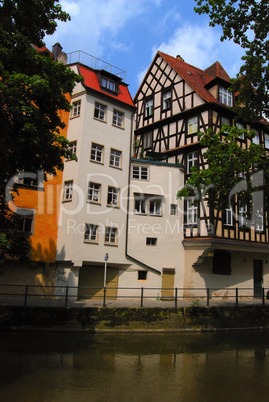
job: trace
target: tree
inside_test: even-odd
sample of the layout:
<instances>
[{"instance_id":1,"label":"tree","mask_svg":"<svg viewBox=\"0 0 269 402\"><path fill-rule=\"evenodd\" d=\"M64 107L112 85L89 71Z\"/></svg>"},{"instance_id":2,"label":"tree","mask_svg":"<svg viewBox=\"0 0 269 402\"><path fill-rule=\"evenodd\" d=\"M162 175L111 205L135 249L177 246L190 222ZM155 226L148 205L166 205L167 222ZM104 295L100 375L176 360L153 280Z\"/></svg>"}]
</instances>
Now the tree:
<instances>
[{"instance_id":1,"label":"tree","mask_svg":"<svg viewBox=\"0 0 269 402\"><path fill-rule=\"evenodd\" d=\"M241 58L244 62L237 77L232 80L231 92L238 93L236 111L245 121L256 120L263 114L265 117L269 117L269 69L268 65L269 57L269 5L268 0L195 0L199 7L195 7L195 11L200 14L205 13L209 15L210 19L210 26L221 25L223 33L221 40L231 39L245 50L245 55Z\"/></svg>"},{"instance_id":2,"label":"tree","mask_svg":"<svg viewBox=\"0 0 269 402\"><path fill-rule=\"evenodd\" d=\"M65 126L60 117L60 110L69 111L71 106L65 94L72 93L75 83L82 79L60 62L54 61L49 51L36 51L45 47L44 36L53 34L57 26L56 20L63 21L70 19L69 15L63 11L57 0L1 0L0 5L0 36L1 40L0 57L0 113L1 135L0 154L0 221L1 225L0 250L7 251L12 255L20 257L25 256L26 244L26 238L23 234L16 231L17 226L16 219L7 208L5 197L6 186L10 178L22 171L29 172L36 172L40 170L55 175L58 169L63 170L63 157L72 156L68 150L68 142L59 132ZM17 247L14 243L15 232L19 243L22 247Z\"/></svg>"},{"instance_id":3,"label":"tree","mask_svg":"<svg viewBox=\"0 0 269 402\"><path fill-rule=\"evenodd\" d=\"M223 212L227 208L237 205L248 205L246 218L250 224L254 224L261 210L269 212L269 161L263 146L252 143L247 150L241 147L238 138L243 135L250 139L254 136L254 132L224 125L222 128L222 137L220 141L220 133L213 134L210 129L205 133L199 133L201 146L206 150L203 154L203 158L207 165L207 169L201 170L194 166L191 168L192 172L190 177L186 184L177 194L178 198L185 197L189 197L194 204L198 204L206 200L211 211L215 210L219 212ZM255 203L253 201L253 194L256 193ZM262 199L256 197L262 195Z\"/></svg>"}]
</instances>

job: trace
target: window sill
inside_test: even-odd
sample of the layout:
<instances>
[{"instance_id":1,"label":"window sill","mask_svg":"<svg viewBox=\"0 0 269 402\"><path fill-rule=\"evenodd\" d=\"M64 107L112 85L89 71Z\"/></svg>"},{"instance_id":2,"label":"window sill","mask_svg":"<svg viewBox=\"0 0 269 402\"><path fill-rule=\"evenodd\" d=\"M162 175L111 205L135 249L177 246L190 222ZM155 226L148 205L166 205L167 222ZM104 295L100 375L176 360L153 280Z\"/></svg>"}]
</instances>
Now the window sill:
<instances>
[{"instance_id":1,"label":"window sill","mask_svg":"<svg viewBox=\"0 0 269 402\"><path fill-rule=\"evenodd\" d=\"M106 204L106 206L112 208L119 209L119 205Z\"/></svg>"},{"instance_id":2,"label":"window sill","mask_svg":"<svg viewBox=\"0 0 269 402\"><path fill-rule=\"evenodd\" d=\"M93 119L100 122L108 124L107 123L107 121L103 119L99 119L95 117L93 117Z\"/></svg>"},{"instance_id":3,"label":"window sill","mask_svg":"<svg viewBox=\"0 0 269 402\"><path fill-rule=\"evenodd\" d=\"M122 167L115 166L110 164L109 167L120 170L122 170Z\"/></svg>"},{"instance_id":4,"label":"window sill","mask_svg":"<svg viewBox=\"0 0 269 402\"><path fill-rule=\"evenodd\" d=\"M118 247L118 244L116 243L106 243L105 241L104 245L107 246Z\"/></svg>"},{"instance_id":5,"label":"window sill","mask_svg":"<svg viewBox=\"0 0 269 402\"><path fill-rule=\"evenodd\" d=\"M76 116L71 116L70 119L71 120L75 119L80 117L80 114Z\"/></svg>"},{"instance_id":6,"label":"window sill","mask_svg":"<svg viewBox=\"0 0 269 402\"><path fill-rule=\"evenodd\" d=\"M97 205L101 205L101 202L99 201L86 200L86 203Z\"/></svg>"},{"instance_id":7,"label":"window sill","mask_svg":"<svg viewBox=\"0 0 269 402\"><path fill-rule=\"evenodd\" d=\"M91 159L89 161L100 165L104 165L104 162L101 162Z\"/></svg>"},{"instance_id":8,"label":"window sill","mask_svg":"<svg viewBox=\"0 0 269 402\"><path fill-rule=\"evenodd\" d=\"M98 241L85 240L84 238L84 243L87 244L93 244L98 245Z\"/></svg>"},{"instance_id":9,"label":"window sill","mask_svg":"<svg viewBox=\"0 0 269 402\"><path fill-rule=\"evenodd\" d=\"M118 128L122 130L125 130L125 127L119 126L115 124L112 123L112 126Z\"/></svg>"},{"instance_id":10,"label":"window sill","mask_svg":"<svg viewBox=\"0 0 269 402\"><path fill-rule=\"evenodd\" d=\"M65 203L72 202L72 198L70 199L64 199L63 198L62 203Z\"/></svg>"}]
</instances>

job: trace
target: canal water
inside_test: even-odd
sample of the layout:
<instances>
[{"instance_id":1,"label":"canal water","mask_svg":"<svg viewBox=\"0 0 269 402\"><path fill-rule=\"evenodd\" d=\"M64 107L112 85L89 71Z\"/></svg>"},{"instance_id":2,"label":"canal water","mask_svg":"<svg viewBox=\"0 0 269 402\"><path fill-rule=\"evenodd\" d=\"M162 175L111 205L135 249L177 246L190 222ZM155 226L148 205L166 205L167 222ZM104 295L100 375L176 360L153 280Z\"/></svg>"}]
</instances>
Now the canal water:
<instances>
[{"instance_id":1,"label":"canal water","mask_svg":"<svg viewBox=\"0 0 269 402\"><path fill-rule=\"evenodd\" d=\"M90 335L85 333L3 332L0 336L0 357L1 365L0 388L0 401L14 401L166 401L269 401L269 332L242 332L159 334Z\"/></svg>"}]
</instances>

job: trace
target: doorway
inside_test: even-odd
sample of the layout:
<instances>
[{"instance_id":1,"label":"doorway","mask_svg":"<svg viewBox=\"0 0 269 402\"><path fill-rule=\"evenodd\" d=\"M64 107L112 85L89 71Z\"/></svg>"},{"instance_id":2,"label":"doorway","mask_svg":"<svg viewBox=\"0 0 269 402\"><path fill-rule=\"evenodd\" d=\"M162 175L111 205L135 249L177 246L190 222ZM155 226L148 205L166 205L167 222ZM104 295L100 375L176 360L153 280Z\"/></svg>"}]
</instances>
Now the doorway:
<instances>
[{"instance_id":1,"label":"doorway","mask_svg":"<svg viewBox=\"0 0 269 402\"><path fill-rule=\"evenodd\" d=\"M253 274L254 292L254 297L260 297L262 296L263 278L263 261L261 260L254 260L253 263Z\"/></svg>"},{"instance_id":2,"label":"doorway","mask_svg":"<svg viewBox=\"0 0 269 402\"><path fill-rule=\"evenodd\" d=\"M174 285L175 269L163 269L162 282L162 298L173 298L174 296Z\"/></svg>"}]
</instances>

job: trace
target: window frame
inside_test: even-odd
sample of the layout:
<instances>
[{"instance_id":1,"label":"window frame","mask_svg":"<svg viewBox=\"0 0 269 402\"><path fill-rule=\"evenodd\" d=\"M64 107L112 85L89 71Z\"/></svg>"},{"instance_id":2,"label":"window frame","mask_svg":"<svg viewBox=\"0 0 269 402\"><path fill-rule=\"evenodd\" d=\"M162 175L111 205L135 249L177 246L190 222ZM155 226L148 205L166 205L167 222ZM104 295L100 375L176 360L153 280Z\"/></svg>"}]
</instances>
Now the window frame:
<instances>
[{"instance_id":1,"label":"window frame","mask_svg":"<svg viewBox=\"0 0 269 402\"><path fill-rule=\"evenodd\" d=\"M68 201L72 201L73 197L73 190L74 185L73 180L68 180L64 182L63 195L63 201L68 202Z\"/></svg>"},{"instance_id":2,"label":"window frame","mask_svg":"<svg viewBox=\"0 0 269 402\"><path fill-rule=\"evenodd\" d=\"M269 133L264 133L264 145L265 149L269 149Z\"/></svg>"},{"instance_id":3,"label":"window frame","mask_svg":"<svg viewBox=\"0 0 269 402\"><path fill-rule=\"evenodd\" d=\"M112 167L116 168L121 169L122 165L122 151L117 150L113 148L111 148L110 153L110 161L109 166ZM115 153L117 154L112 154ZM117 164L118 162L118 166Z\"/></svg>"},{"instance_id":4,"label":"window frame","mask_svg":"<svg viewBox=\"0 0 269 402\"><path fill-rule=\"evenodd\" d=\"M252 139L252 143L258 145L260 144L260 134L259 130L255 129L253 129L253 131L255 134L253 138ZM258 138L258 142L257 140Z\"/></svg>"},{"instance_id":5,"label":"window frame","mask_svg":"<svg viewBox=\"0 0 269 402\"><path fill-rule=\"evenodd\" d=\"M150 98L146 100L145 103L144 117L147 118L149 118L153 116L154 104L154 99L152 98Z\"/></svg>"},{"instance_id":6,"label":"window frame","mask_svg":"<svg viewBox=\"0 0 269 402\"><path fill-rule=\"evenodd\" d=\"M198 124L198 120L199 120L197 115L195 116L191 116L193 117L188 118L187 125L188 123L188 135L192 135L197 133L199 129Z\"/></svg>"},{"instance_id":7,"label":"window frame","mask_svg":"<svg viewBox=\"0 0 269 402\"><path fill-rule=\"evenodd\" d=\"M147 215L147 200L143 197L142 199L141 195L139 198L137 197L134 198L134 211L136 215ZM138 209L137 207L138 205Z\"/></svg>"},{"instance_id":8,"label":"window frame","mask_svg":"<svg viewBox=\"0 0 269 402\"><path fill-rule=\"evenodd\" d=\"M105 105L101 103L96 101L95 103L94 110L94 119L98 120L99 121L106 122L107 120L107 105Z\"/></svg>"},{"instance_id":9,"label":"window frame","mask_svg":"<svg viewBox=\"0 0 269 402\"><path fill-rule=\"evenodd\" d=\"M93 162L103 164L104 154L104 147L103 145L92 142L91 146L91 150L90 161ZM94 148L95 146L96 148L96 149ZM94 159L93 157L94 154ZM101 159L100 157L101 155ZM98 160L99 159L101 160Z\"/></svg>"},{"instance_id":10,"label":"window frame","mask_svg":"<svg viewBox=\"0 0 269 402\"><path fill-rule=\"evenodd\" d=\"M71 118L75 118L80 116L81 108L81 100L76 100L78 101L73 101L72 104L72 109Z\"/></svg>"},{"instance_id":11,"label":"window frame","mask_svg":"<svg viewBox=\"0 0 269 402\"><path fill-rule=\"evenodd\" d=\"M107 206L112 207L119 207L119 203L120 189L112 186L108 186L107 195Z\"/></svg>"},{"instance_id":12,"label":"window frame","mask_svg":"<svg viewBox=\"0 0 269 402\"><path fill-rule=\"evenodd\" d=\"M34 235L35 222L35 218L36 210L34 209L24 208L20 207L16 207L15 211L19 216L19 220L21 224L22 222L22 230L20 227L19 230L20 231L27 234L31 236ZM30 230L25 230L27 225L30 220Z\"/></svg>"},{"instance_id":13,"label":"window frame","mask_svg":"<svg viewBox=\"0 0 269 402\"><path fill-rule=\"evenodd\" d=\"M155 247L157 246L157 238L155 237L146 237L146 246Z\"/></svg>"},{"instance_id":14,"label":"window frame","mask_svg":"<svg viewBox=\"0 0 269 402\"><path fill-rule=\"evenodd\" d=\"M198 206L196 205L191 205L195 201L192 199L190 200L186 200L186 221L187 225L197 225L198 223ZM195 219L190 219L190 217L194 218Z\"/></svg>"},{"instance_id":15,"label":"window frame","mask_svg":"<svg viewBox=\"0 0 269 402\"><path fill-rule=\"evenodd\" d=\"M124 112L121 111L116 109L113 109L112 124L113 126L124 129ZM120 124L117 123L121 122L120 123ZM115 118L115 122L114 120Z\"/></svg>"},{"instance_id":16,"label":"window frame","mask_svg":"<svg viewBox=\"0 0 269 402\"><path fill-rule=\"evenodd\" d=\"M146 271L138 270L138 279L136 280L142 281L146 281L147 279L147 277L148 271ZM141 276L143 277L140 277Z\"/></svg>"},{"instance_id":17,"label":"window frame","mask_svg":"<svg viewBox=\"0 0 269 402\"><path fill-rule=\"evenodd\" d=\"M199 165L198 164L198 156L197 151L192 151L194 152L189 152L187 155L187 174L191 174L191 167Z\"/></svg>"},{"instance_id":18,"label":"window frame","mask_svg":"<svg viewBox=\"0 0 269 402\"><path fill-rule=\"evenodd\" d=\"M150 217L151 216L162 216L162 200L163 199L155 197L157 198L147 200L149 203L149 208L148 208Z\"/></svg>"},{"instance_id":19,"label":"window frame","mask_svg":"<svg viewBox=\"0 0 269 402\"><path fill-rule=\"evenodd\" d=\"M101 185L102 184L89 181L88 184L87 201L92 203L99 204L101 203ZM94 199L96 194L98 194L97 200Z\"/></svg>"},{"instance_id":20,"label":"window frame","mask_svg":"<svg viewBox=\"0 0 269 402\"><path fill-rule=\"evenodd\" d=\"M220 86L219 89L219 102L227 106L232 107L233 107L233 95L232 93L227 90L229 89Z\"/></svg>"},{"instance_id":21,"label":"window frame","mask_svg":"<svg viewBox=\"0 0 269 402\"><path fill-rule=\"evenodd\" d=\"M178 204L172 203L170 205L170 215L173 216L177 216L178 214Z\"/></svg>"},{"instance_id":22,"label":"window frame","mask_svg":"<svg viewBox=\"0 0 269 402\"><path fill-rule=\"evenodd\" d=\"M106 226L105 231L105 233L104 244L109 245L117 246L118 244L118 228L113 226Z\"/></svg>"},{"instance_id":23,"label":"window frame","mask_svg":"<svg viewBox=\"0 0 269 402\"><path fill-rule=\"evenodd\" d=\"M136 165L132 165L132 179L137 180L149 180L149 167L147 166ZM134 177L134 173L137 176L139 177ZM137 169L139 170L135 173L134 170L138 170Z\"/></svg>"},{"instance_id":24,"label":"window frame","mask_svg":"<svg viewBox=\"0 0 269 402\"><path fill-rule=\"evenodd\" d=\"M225 216L224 225L227 226L231 227L234 226L233 217L233 208L231 207L225 209Z\"/></svg>"},{"instance_id":25,"label":"window frame","mask_svg":"<svg viewBox=\"0 0 269 402\"><path fill-rule=\"evenodd\" d=\"M102 76L101 82L101 86L106 89L113 92L116 92L116 81L109 78L105 76ZM113 88L110 87L110 84L113 84Z\"/></svg>"},{"instance_id":26,"label":"window frame","mask_svg":"<svg viewBox=\"0 0 269 402\"><path fill-rule=\"evenodd\" d=\"M84 242L89 243L99 244L98 243L98 232L99 226L96 224L85 223L84 240ZM86 237L87 233L87 230L89 234L88 235L89 238Z\"/></svg>"},{"instance_id":27,"label":"window frame","mask_svg":"<svg viewBox=\"0 0 269 402\"><path fill-rule=\"evenodd\" d=\"M166 89L162 94L162 111L166 111L171 109L172 107L172 89ZM170 95L167 99L166 97L169 93ZM167 100L168 98L168 102Z\"/></svg>"}]
</instances>

